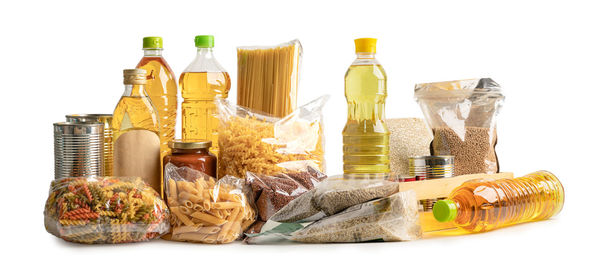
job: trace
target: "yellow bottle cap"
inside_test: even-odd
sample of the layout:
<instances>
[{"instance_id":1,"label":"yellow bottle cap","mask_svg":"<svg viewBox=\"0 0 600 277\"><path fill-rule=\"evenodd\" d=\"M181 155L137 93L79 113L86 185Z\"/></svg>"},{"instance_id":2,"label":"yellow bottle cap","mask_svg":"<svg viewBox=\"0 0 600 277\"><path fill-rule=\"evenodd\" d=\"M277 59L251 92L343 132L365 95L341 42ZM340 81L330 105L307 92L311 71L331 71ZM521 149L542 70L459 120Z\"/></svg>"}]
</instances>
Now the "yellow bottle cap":
<instances>
[{"instance_id":1,"label":"yellow bottle cap","mask_svg":"<svg viewBox=\"0 0 600 277\"><path fill-rule=\"evenodd\" d=\"M356 53L362 52L365 53L365 52L370 53L376 53L376 45L377 39L373 38L361 38L353 40L355 41L355 45Z\"/></svg>"}]
</instances>

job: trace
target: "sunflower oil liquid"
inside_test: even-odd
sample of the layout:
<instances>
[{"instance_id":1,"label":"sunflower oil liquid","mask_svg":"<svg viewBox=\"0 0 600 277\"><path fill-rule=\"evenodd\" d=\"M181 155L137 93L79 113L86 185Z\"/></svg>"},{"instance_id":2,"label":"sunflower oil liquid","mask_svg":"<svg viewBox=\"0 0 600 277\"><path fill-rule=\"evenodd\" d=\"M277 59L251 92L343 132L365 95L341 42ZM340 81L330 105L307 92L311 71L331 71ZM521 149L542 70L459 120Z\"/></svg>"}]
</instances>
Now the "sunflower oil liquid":
<instances>
[{"instance_id":1,"label":"sunflower oil liquid","mask_svg":"<svg viewBox=\"0 0 600 277\"><path fill-rule=\"evenodd\" d=\"M146 86L146 91L158 113L160 126L161 159L170 153L170 149L167 142L174 140L175 136L175 127L177 119L177 83L173 72L162 56L144 56L136 67L147 71L146 75L147 81Z\"/></svg>"},{"instance_id":2,"label":"sunflower oil liquid","mask_svg":"<svg viewBox=\"0 0 600 277\"><path fill-rule=\"evenodd\" d=\"M555 175L546 171L539 171L519 178L490 181L468 181L453 191L448 199L454 203L456 210L454 224L463 229L470 232L482 232L520 223L547 219L559 213L562 209L564 202L564 188ZM438 202L434 207L434 215L438 218L437 214Z\"/></svg>"},{"instance_id":3,"label":"sunflower oil liquid","mask_svg":"<svg viewBox=\"0 0 600 277\"><path fill-rule=\"evenodd\" d=\"M218 135L219 121L214 100L217 97L225 99L228 95L231 84L230 78L228 72L184 72L181 76L179 82L183 98L182 109L182 136L184 140L212 140L211 152L218 155Z\"/></svg>"},{"instance_id":4,"label":"sunflower oil liquid","mask_svg":"<svg viewBox=\"0 0 600 277\"><path fill-rule=\"evenodd\" d=\"M387 77L381 65L374 61L360 61L360 56L348 70L345 77L345 94L348 106L348 115L347 122L343 131L343 148L344 174L386 174L390 173L389 158L389 131L384 121L385 113L385 102L387 95L386 81Z\"/></svg>"}]
</instances>

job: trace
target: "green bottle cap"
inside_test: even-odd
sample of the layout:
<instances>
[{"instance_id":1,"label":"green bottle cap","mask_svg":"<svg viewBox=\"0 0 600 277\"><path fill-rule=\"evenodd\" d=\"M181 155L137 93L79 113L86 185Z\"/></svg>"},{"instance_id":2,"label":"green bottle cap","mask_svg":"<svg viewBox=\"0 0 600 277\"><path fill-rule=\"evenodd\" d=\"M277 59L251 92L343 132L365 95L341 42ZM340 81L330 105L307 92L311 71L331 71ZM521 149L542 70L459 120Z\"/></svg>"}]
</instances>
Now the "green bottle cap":
<instances>
[{"instance_id":1,"label":"green bottle cap","mask_svg":"<svg viewBox=\"0 0 600 277\"><path fill-rule=\"evenodd\" d=\"M214 36L210 35L199 35L195 37L195 46L199 48L213 48L214 46Z\"/></svg>"},{"instance_id":2,"label":"green bottle cap","mask_svg":"<svg viewBox=\"0 0 600 277\"><path fill-rule=\"evenodd\" d=\"M457 214L457 206L455 202L451 200L446 199L446 200L437 200L433 207L433 214L435 219L440 222L445 222L452 221L456 218Z\"/></svg>"},{"instance_id":3,"label":"green bottle cap","mask_svg":"<svg viewBox=\"0 0 600 277\"><path fill-rule=\"evenodd\" d=\"M162 37L144 37L143 40L143 49L162 49L163 45Z\"/></svg>"}]
</instances>

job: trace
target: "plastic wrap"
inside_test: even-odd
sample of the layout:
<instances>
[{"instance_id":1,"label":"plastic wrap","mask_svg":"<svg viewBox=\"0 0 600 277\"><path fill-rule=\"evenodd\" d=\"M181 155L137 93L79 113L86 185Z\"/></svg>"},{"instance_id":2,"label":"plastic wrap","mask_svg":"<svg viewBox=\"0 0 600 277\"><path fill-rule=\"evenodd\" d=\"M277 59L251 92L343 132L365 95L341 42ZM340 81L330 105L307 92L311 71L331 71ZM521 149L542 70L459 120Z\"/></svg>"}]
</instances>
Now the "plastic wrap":
<instances>
[{"instance_id":1,"label":"plastic wrap","mask_svg":"<svg viewBox=\"0 0 600 277\"><path fill-rule=\"evenodd\" d=\"M415 98L420 105L428 124L432 128L434 137L431 146L432 155L455 155L455 170L454 175L459 175L479 173L494 173L499 172L499 166L495 148L497 139L496 130L496 118L504 100L499 84L488 78L420 84L415 86Z\"/></svg>"},{"instance_id":2,"label":"plastic wrap","mask_svg":"<svg viewBox=\"0 0 600 277\"><path fill-rule=\"evenodd\" d=\"M316 169L309 168L309 170L305 171L282 173L272 176L265 175L248 172L246 178L246 185L252 193L252 196L260 221L266 221L280 209L296 198L312 189L321 181L327 177Z\"/></svg>"},{"instance_id":3,"label":"plastic wrap","mask_svg":"<svg viewBox=\"0 0 600 277\"><path fill-rule=\"evenodd\" d=\"M220 127L219 134L219 151L218 176L232 175L243 179L247 171L259 174L272 175L290 170L295 171L301 170L310 166L324 172L324 143L322 109L329 96L323 96L299 108L284 118L269 117L232 104L224 100L218 100L217 105L219 112Z\"/></svg>"},{"instance_id":4,"label":"plastic wrap","mask_svg":"<svg viewBox=\"0 0 600 277\"><path fill-rule=\"evenodd\" d=\"M375 179L355 178L340 175L327 178L319 184L319 186L295 199L281 209L269 219L280 222L304 222L317 220L326 216L335 214L351 206L369 201L375 199L385 197L398 192L400 183L383 179Z\"/></svg>"},{"instance_id":5,"label":"plastic wrap","mask_svg":"<svg viewBox=\"0 0 600 277\"><path fill-rule=\"evenodd\" d=\"M352 206L336 214L321 219L307 225L299 223L285 223L271 224L272 220L266 223L271 225L269 229L259 234L249 234L246 242L251 244L270 243L282 240L288 240L311 243L354 242L379 241L405 241L417 239L423 235L420 225L417 199L414 191L408 190L385 197Z\"/></svg>"},{"instance_id":6,"label":"plastic wrap","mask_svg":"<svg viewBox=\"0 0 600 277\"><path fill-rule=\"evenodd\" d=\"M231 176L225 176L218 181L199 171L186 167L177 167L168 162L165 167L165 193L168 205L172 213L171 219L172 233L169 238L173 240L218 244L231 242L239 238L243 231L255 221L256 213L247 200L246 194L243 190L244 180Z\"/></svg>"},{"instance_id":7,"label":"plastic wrap","mask_svg":"<svg viewBox=\"0 0 600 277\"><path fill-rule=\"evenodd\" d=\"M44 214L46 231L65 240L80 243L121 243L143 241L159 237L169 231L169 211L166 205L157 192L147 185L141 178L115 177L83 177L79 178L64 178L53 181L50 188L50 194L46 202Z\"/></svg>"},{"instance_id":8,"label":"plastic wrap","mask_svg":"<svg viewBox=\"0 0 600 277\"><path fill-rule=\"evenodd\" d=\"M275 46L252 46L238 47L237 51L238 59L238 83L237 104L275 117L283 117L293 112L297 106L297 95L300 63L302 54L302 47L298 39Z\"/></svg>"}]
</instances>

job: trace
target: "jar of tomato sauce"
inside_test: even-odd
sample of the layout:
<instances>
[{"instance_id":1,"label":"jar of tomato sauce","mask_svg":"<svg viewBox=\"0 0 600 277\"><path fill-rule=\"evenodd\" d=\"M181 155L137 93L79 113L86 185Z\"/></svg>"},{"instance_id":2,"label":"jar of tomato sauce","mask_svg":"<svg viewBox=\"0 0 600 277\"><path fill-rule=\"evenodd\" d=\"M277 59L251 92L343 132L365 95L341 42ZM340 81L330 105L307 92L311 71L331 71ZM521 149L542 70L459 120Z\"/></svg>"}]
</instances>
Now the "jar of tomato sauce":
<instances>
[{"instance_id":1,"label":"jar of tomato sauce","mask_svg":"<svg viewBox=\"0 0 600 277\"><path fill-rule=\"evenodd\" d=\"M212 142L207 140L198 140L190 141L177 140L169 142L168 146L172 149L172 153L164 157L163 163L164 165L171 163L178 167L186 166L204 173L212 177L216 178L217 159L215 155L209 152L209 148L212 146Z\"/></svg>"}]
</instances>

